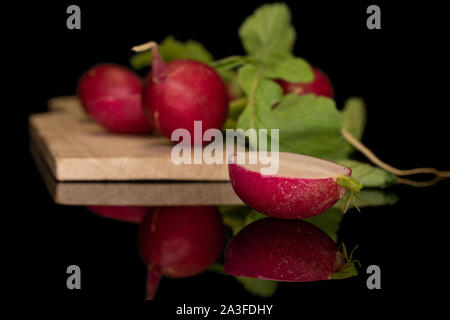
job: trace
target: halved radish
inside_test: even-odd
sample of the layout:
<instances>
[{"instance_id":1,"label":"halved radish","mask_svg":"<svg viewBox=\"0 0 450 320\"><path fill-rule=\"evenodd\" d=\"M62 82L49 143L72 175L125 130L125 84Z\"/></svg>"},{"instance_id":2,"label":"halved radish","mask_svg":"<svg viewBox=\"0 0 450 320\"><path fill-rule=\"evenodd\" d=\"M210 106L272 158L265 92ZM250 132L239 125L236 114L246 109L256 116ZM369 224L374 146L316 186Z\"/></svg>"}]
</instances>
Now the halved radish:
<instances>
[{"instance_id":1,"label":"halved radish","mask_svg":"<svg viewBox=\"0 0 450 320\"><path fill-rule=\"evenodd\" d=\"M245 154L237 153L231 156L228 160L229 174L232 186L239 197L250 207L269 216L287 219L301 219L317 215L325 211L346 194L347 190L358 192L362 187L361 183L351 177L351 169L336 163L304 155L280 152L278 159L278 173L266 175L262 169L267 167L258 152L245 152ZM253 164L249 163L252 157L258 160Z\"/></svg>"},{"instance_id":2,"label":"halved radish","mask_svg":"<svg viewBox=\"0 0 450 320\"><path fill-rule=\"evenodd\" d=\"M225 251L225 272L232 275L271 280L296 282L313 281L348 278L357 274L355 266L356 261L352 261L352 253L349 258L344 245L343 252L339 251L337 245L327 234L317 227L304 221L292 221L270 218L265 218L246 225L228 244Z\"/></svg>"}]
</instances>

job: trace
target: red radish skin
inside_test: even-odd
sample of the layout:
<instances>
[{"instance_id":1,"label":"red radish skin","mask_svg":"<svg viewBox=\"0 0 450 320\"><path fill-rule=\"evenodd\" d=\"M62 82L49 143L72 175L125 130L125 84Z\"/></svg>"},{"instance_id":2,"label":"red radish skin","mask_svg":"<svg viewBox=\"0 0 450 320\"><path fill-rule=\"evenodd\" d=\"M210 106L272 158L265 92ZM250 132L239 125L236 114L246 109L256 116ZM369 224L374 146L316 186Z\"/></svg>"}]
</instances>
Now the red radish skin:
<instances>
[{"instance_id":1,"label":"red radish skin","mask_svg":"<svg viewBox=\"0 0 450 320\"><path fill-rule=\"evenodd\" d=\"M92 67L83 74L78 85L78 96L84 108L89 112L89 107L91 102L104 97L125 97L136 94L140 94L142 90L142 82L138 76L130 70L119 65L114 64L104 63Z\"/></svg>"},{"instance_id":2,"label":"red radish skin","mask_svg":"<svg viewBox=\"0 0 450 320\"><path fill-rule=\"evenodd\" d=\"M149 133L153 128L145 116L142 109L142 98L140 93L121 98L105 97L92 102L90 105L90 113L93 120L103 127L113 132L131 134L140 134Z\"/></svg>"},{"instance_id":3,"label":"red radish skin","mask_svg":"<svg viewBox=\"0 0 450 320\"><path fill-rule=\"evenodd\" d=\"M300 95L309 94L314 94L318 96L323 96L331 98L335 97L333 87L330 80L326 74L319 69L315 67L311 67L313 71L314 75L314 80L309 83L305 83L301 82L297 83L288 82L284 80L280 79L275 81L282 87L284 94L293 93Z\"/></svg>"},{"instance_id":4,"label":"red radish skin","mask_svg":"<svg viewBox=\"0 0 450 320\"><path fill-rule=\"evenodd\" d=\"M228 108L228 94L226 86L217 72L206 64L192 60L175 60L164 65L155 43L152 47L153 56L152 65L152 71L146 79L143 94L144 107L156 129L170 139L172 132L180 128L187 129L192 137L194 137L194 121L202 121L202 133L211 128L220 129L226 120Z\"/></svg>"},{"instance_id":5,"label":"red radish skin","mask_svg":"<svg viewBox=\"0 0 450 320\"><path fill-rule=\"evenodd\" d=\"M88 206L87 208L92 212L98 215L120 221L127 222L136 223L140 223L144 216L146 214L154 210L152 207L140 206Z\"/></svg>"},{"instance_id":6,"label":"red radish skin","mask_svg":"<svg viewBox=\"0 0 450 320\"><path fill-rule=\"evenodd\" d=\"M142 81L137 75L127 68L113 64L99 64L86 71L81 78L78 85L78 96L84 109L90 114L94 121L112 132L137 134L142 133L147 133L152 131L152 127L142 110Z\"/></svg>"},{"instance_id":7,"label":"red radish skin","mask_svg":"<svg viewBox=\"0 0 450 320\"><path fill-rule=\"evenodd\" d=\"M304 221L292 221L270 218L264 218L248 225L241 230L228 244L225 251L225 272L231 275L271 280L298 282L315 281L331 279L333 273L338 271L344 266L344 260L335 242L324 232L315 226Z\"/></svg>"},{"instance_id":8,"label":"red radish skin","mask_svg":"<svg viewBox=\"0 0 450 320\"><path fill-rule=\"evenodd\" d=\"M142 259L148 265L147 284L147 299L153 299L161 276L176 278L190 277L206 270L217 258L223 247L224 235L224 227L221 216L215 207L201 206L192 206L190 207L160 207L145 216L139 227L139 249Z\"/></svg>"},{"instance_id":9,"label":"red radish skin","mask_svg":"<svg viewBox=\"0 0 450 320\"><path fill-rule=\"evenodd\" d=\"M347 189L337 184L336 180L338 176L351 176L351 169L329 161L306 156L280 152L280 169L283 165L283 161L288 161L293 166L298 165L294 163L298 160L298 164L310 162L314 164L315 170L319 170L323 166L325 172L318 178L292 175L287 176L283 176L283 172L279 171L277 175L263 175L258 168L254 170L239 164L234 163L234 156L230 157L228 166L230 179L233 189L243 202L252 208L266 215L277 218L292 219L302 219L320 214L329 208L333 205L346 194ZM325 171L332 171L329 174Z\"/></svg>"}]
</instances>

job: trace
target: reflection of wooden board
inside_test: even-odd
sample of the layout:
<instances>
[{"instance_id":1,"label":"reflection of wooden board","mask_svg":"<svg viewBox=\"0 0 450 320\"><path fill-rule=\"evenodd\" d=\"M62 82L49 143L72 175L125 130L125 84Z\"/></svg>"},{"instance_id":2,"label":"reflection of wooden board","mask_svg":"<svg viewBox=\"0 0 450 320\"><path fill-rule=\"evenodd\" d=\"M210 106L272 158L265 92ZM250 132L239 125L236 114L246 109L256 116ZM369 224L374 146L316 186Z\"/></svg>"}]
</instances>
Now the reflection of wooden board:
<instances>
[{"instance_id":1,"label":"reflection of wooden board","mask_svg":"<svg viewBox=\"0 0 450 320\"><path fill-rule=\"evenodd\" d=\"M37 166L42 176L51 195L56 203L67 205L135 205L158 206L209 205L241 205L243 204L234 192L229 182L111 182L59 182L55 180L36 148L31 144L31 150Z\"/></svg>"},{"instance_id":2,"label":"reflection of wooden board","mask_svg":"<svg viewBox=\"0 0 450 320\"><path fill-rule=\"evenodd\" d=\"M127 135L115 134L108 132L89 119L81 110L78 100L74 97L62 97L49 100L49 107L52 112L31 115L29 119L31 140L37 148L57 180L64 181L133 180L173 180L196 181L229 181L227 165L187 164L175 165L171 160L171 154L172 146L167 138L147 135Z\"/></svg>"}]
</instances>

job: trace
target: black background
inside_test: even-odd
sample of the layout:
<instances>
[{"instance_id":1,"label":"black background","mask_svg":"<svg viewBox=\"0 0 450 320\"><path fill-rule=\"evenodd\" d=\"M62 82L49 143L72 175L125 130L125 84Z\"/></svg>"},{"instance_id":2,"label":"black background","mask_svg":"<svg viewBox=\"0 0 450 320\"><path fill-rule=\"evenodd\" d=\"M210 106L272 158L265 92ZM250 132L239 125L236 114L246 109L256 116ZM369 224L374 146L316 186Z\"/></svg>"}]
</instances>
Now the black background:
<instances>
[{"instance_id":1,"label":"black background","mask_svg":"<svg viewBox=\"0 0 450 320\"><path fill-rule=\"evenodd\" d=\"M74 94L78 78L83 71L99 62L114 62L127 65L131 46L151 40L160 41L170 33L180 40L194 39L201 42L217 58L243 53L237 31L242 21L263 1L231 1L185 2L171 1L113 2L61 1L52 4L39 3L15 7L4 14L14 17L8 25L7 39L12 41L6 66L14 68L5 97L9 98L3 114L7 120L11 111L18 118L13 122L8 120L5 126L11 147L7 153L13 169L7 170L13 177L7 202L13 205L4 214L13 221L3 226L13 232L6 245L13 255L7 264L13 269L8 279L13 281L20 296L27 296L31 285L39 290L38 298L70 297L143 299L145 268L138 256L136 245L136 226L100 218L79 207L58 206L53 203L29 155L28 114L46 111L46 101L53 96ZM382 1L354 2L293 1L289 3L297 33L295 54L303 57L326 72L333 81L338 107L350 96L363 96L368 106L368 123L363 140L380 158L397 167L406 168L429 166L450 170L448 150L449 105L448 100L449 49L445 45L448 33L444 10L436 4L395 6ZM446 256L448 252L447 225L449 182L444 181L435 186L423 189L401 186L389 188L401 198L396 206L365 209L362 213L351 212L345 218L339 235L349 247L360 244L358 256L363 266L359 277L348 280L301 284L283 283L274 298L279 311L294 310L298 304L308 300L347 301L350 308L354 300L395 299L400 294L418 298L448 284ZM229 278L208 273L193 278L180 280L163 279L156 299L184 302L248 302L257 300ZM369 291L365 285L365 268L372 264L380 265L382 272L382 290ZM66 267L71 264L80 265L83 274L81 291L66 290ZM369 4L379 4L382 14L382 30L366 29L366 9ZM81 5L82 30L66 29L66 7L71 4Z\"/></svg>"}]
</instances>

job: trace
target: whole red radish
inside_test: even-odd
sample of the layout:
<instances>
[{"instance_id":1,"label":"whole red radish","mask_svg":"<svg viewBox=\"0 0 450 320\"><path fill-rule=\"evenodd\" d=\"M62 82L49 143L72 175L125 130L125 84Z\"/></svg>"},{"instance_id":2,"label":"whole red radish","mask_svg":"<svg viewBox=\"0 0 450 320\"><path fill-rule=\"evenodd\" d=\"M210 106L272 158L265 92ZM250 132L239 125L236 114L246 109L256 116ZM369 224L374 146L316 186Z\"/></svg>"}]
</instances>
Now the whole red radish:
<instances>
[{"instance_id":1,"label":"whole red radish","mask_svg":"<svg viewBox=\"0 0 450 320\"><path fill-rule=\"evenodd\" d=\"M228 244L225 251L225 272L234 276L240 276L270 280L299 282L325 280L335 278L344 278L356 275L356 270L354 264L338 250L336 243L324 232L317 227L304 221L292 221L270 218L265 218L246 225Z\"/></svg>"},{"instance_id":2,"label":"whole red radish","mask_svg":"<svg viewBox=\"0 0 450 320\"><path fill-rule=\"evenodd\" d=\"M136 51L146 50L151 48L153 53L152 70L146 78L143 93L143 101L144 107L156 129L170 139L172 132L177 129L186 129L194 138L194 121L201 121L202 127L201 134L211 128L220 129L225 122L228 109L228 94L226 86L217 72L206 64L192 60L175 60L165 64L160 57L157 46L154 42L133 48Z\"/></svg>"},{"instance_id":3,"label":"whole red radish","mask_svg":"<svg viewBox=\"0 0 450 320\"><path fill-rule=\"evenodd\" d=\"M280 79L275 81L282 87L284 94L293 93L300 95L307 94L314 94L318 96L323 96L331 98L335 97L334 96L334 92L332 84L328 76L319 69L313 66L312 68L314 75L314 80L308 83L300 82L296 83L288 82L284 80Z\"/></svg>"},{"instance_id":4,"label":"whole red radish","mask_svg":"<svg viewBox=\"0 0 450 320\"><path fill-rule=\"evenodd\" d=\"M204 271L215 261L222 249L224 238L224 227L221 216L215 207L201 206L193 206L189 207L160 207L145 216L139 227L139 251L148 268L147 279L147 299L153 299L161 276L176 278L189 277Z\"/></svg>"},{"instance_id":5,"label":"whole red radish","mask_svg":"<svg viewBox=\"0 0 450 320\"><path fill-rule=\"evenodd\" d=\"M127 68L113 64L100 64L91 68L83 74L78 85L78 96L84 108L98 124L113 132L124 133L146 133L152 131L152 127L142 110L142 81L137 75Z\"/></svg>"},{"instance_id":6,"label":"whole red radish","mask_svg":"<svg viewBox=\"0 0 450 320\"><path fill-rule=\"evenodd\" d=\"M358 191L363 187L360 183L351 177L351 170L336 163L304 155L282 152L278 153L278 172L274 174L264 174L261 170L265 165L259 160L254 164L250 164L249 157L251 152L247 152L242 155L245 163L239 163L240 153L231 156L228 162L229 174L232 186L237 195L250 207L266 215L277 218L292 219L301 219L317 215L325 211L345 195L348 189L353 193Z\"/></svg>"},{"instance_id":7,"label":"whole red radish","mask_svg":"<svg viewBox=\"0 0 450 320\"><path fill-rule=\"evenodd\" d=\"M153 207L139 206L99 206L88 206L87 208L92 212L98 215L116 220L125 222L140 223L145 214L153 210Z\"/></svg>"}]
</instances>

